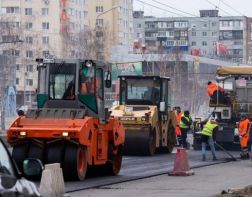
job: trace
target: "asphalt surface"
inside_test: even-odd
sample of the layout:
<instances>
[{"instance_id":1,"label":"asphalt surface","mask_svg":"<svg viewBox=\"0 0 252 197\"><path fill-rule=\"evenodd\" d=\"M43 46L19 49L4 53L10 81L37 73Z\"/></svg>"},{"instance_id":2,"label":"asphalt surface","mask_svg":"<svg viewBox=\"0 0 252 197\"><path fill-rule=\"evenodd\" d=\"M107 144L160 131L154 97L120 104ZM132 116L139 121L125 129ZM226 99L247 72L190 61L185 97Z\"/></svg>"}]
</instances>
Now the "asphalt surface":
<instances>
[{"instance_id":1,"label":"asphalt surface","mask_svg":"<svg viewBox=\"0 0 252 197\"><path fill-rule=\"evenodd\" d=\"M241 188L252 184L251 176L252 172L252 162L249 160L242 161L240 160L238 161L225 163L199 168L194 169L195 175L184 177L177 177L164 175L133 181L117 184L91 189L70 193L70 196L75 197L87 196L90 197L119 197L137 196L154 197L210 197L219 194L224 190L232 189L237 188Z\"/></svg>"},{"instance_id":2,"label":"asphalt surface","mask_svg":"<svg viewBox=\"0 0 252 197\"><path fill-rule=\"evenodd\" d=\"M123 157L123 162L121 170L118 176L106 176L88 177L82 182L65 182L66 192L72 192L76 191L95 187L99 187L122 182L144 178L164 174L168 174L168 172L173 170L174 166L174 158L176 150L175 149L173 154L158 154L154 156L150 157L132 157L134 156L127 157ZM189 164L191 168L196 168L220 163L227 162L227 158L230 158L225 153L221 151L217 151L218 161L212 161L212 157L210 152L208 150L207 161L203 162L201 159L200 151L189 150L187 153L189 160ZM239 152L231 152L234 156L238 157Z\"/></svg>"}]
</instances>

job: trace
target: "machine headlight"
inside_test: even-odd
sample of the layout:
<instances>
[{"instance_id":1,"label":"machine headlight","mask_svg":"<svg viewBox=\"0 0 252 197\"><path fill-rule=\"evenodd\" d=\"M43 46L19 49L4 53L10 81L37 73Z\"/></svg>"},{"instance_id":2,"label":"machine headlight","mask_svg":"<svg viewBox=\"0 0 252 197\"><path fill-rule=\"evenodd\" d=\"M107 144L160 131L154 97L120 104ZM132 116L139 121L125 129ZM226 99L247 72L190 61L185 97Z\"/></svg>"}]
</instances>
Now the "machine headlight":
<instances>
[{"instance_id":1,"label":"machine headlight","mask_svg":"<svg viewBox=\"0 0 252 197\"><path fill-rule=\"evenodd\" d=\"M27 132L25 131L20 131L19 134L21 136L26 136L27 134Z\"/></svg>"},{"instance_id":2,"label":"machine headlight","mask_svg":"<svg viewBox=\"0 0 252 197\"><path fill-rule=\"evenodd\" d=\"M142 121L146 121L146 117L144 116L142 117L141 118Z\"/></svg>"},{"instance_id":3,"label":"machine headlight","mask_svg":"<svg viewBox=\"0 0 252 197\"><path fill-rule=\"evenodd\" d=\"M69 133L70 132L62 132L62 136L64 137L68 137Z\"/></svg>"}]
</instances>

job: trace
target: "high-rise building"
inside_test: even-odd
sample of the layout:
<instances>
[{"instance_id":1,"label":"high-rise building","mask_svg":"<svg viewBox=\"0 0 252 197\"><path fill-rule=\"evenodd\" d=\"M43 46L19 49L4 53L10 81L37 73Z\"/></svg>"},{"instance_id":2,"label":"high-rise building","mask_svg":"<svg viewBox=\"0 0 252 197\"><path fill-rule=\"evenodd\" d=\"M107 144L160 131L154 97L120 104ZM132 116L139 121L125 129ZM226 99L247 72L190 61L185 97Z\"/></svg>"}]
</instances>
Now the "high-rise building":
<instances>
[{"instance_id":1,"label":"high-rise building","mask_svg":"<svg viewBox=\"0 0 252 197\"><path fill-rule=\"evenodd\" d=\"M31 105L35 97L35 93L37 85L37 76L35 59L41 57L52 55L58 58L75 57L80 57L82 52L69 41L75 40L75 39L79 32L83 31L87 23L87 12L88 14L87 0L16 0L12 1L8 0L0 0L1 13L0 24L1 25L0 40L3 43L9 42L9 44L2 44L0 48L0 54L16 56L16 79L17 101L17 106L26 105Z\"/></svg>"},{"instance_id":2,"label":"high-rise building","mask_svg":"<svg viewBox=\"0 0 252 197\"><path fill-rule=\"evenodd\" d=\"M133 4L133 0L93 0L88 2L88 8L89 12L88 15L88 26L92 29L104 28L103 29L107 35L106 40L106 44L109 46L107 51L112 51L112 47L115 48L118 46L119 48L122 47L126 48L128 51L132 49L133 41Z\"/></svg>"},{"instance_id":3,"label":"high-rise building","mask_svg":"<svg viewBox=\"0 0 252 197\"><path fill-rule=\"evenodd\" d=\"M145 53L150 53L171 52L175 50L177 52L212 58L233 61L239 63L252 63L252 18L244 16L220 17L217 10L200 10L200 17L168 17L164 18L148 17L139 17L140 11L134 12L134 30L137 34L134 34L134 40L139 40L141 34L141 42L145 42ZM140 28L144 23L144 30Z\"/></svg>"}]
</instances>

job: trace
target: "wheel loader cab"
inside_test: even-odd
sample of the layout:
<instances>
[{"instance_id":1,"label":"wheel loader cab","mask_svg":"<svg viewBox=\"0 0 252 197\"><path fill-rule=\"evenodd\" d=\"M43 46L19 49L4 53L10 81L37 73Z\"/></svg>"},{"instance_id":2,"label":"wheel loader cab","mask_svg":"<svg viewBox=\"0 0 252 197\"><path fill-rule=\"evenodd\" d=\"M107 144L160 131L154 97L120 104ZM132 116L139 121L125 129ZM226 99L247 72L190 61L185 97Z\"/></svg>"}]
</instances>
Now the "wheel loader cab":
<instances>
[{"instance_id":1,"label":"wheel loader cab","mask_svg":"<svg viewBox=\"0 0 252 197\"><path fill-rule=\"evenodd\" d=\"M165 78L156 76L120 76L120 105L154 105L158 106L158 109L160 109L160 102L164 103L164 107L166 108L161 111L167 111L168 107L170 106L169 99L169 78Z\"/></svg>"}]
</instances>

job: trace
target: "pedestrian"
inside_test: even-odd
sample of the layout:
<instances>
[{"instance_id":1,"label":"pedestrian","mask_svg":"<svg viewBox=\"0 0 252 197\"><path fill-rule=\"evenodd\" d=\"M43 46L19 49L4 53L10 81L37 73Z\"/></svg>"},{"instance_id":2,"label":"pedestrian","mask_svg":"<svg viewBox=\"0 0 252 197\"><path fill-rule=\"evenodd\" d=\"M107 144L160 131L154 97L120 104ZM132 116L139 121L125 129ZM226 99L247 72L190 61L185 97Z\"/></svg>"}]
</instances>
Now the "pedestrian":
<instances>
[{"instance_id":1,"label":"pedestrian","mask_svg":"<svg viewBox=\"0 0 252 197\"><path fill-rule=\"evenodd\" d=\"M190 116L190 112L188 110L184 111L184 112L181 117L180 124L179 126L181 131L181 139L183 148L190 148L188 147L187 146L187 134L190 129L190 128L192 124L192 120Z\"/></svg>"},{"instance_id":2,"label":"pedestrian","mask_svg":"<svg viewBox=\"0 0 252 197\"><path fill-rule=\"evenodd\" d=\"M208 82L208 86L207 88L208 94L210 97L213 103L221 103L223 104L225 99L224 96L225 98L225 93L223 88L222 88L218 85L210 81Z\"/></svg>"},{"instance_id":3,"label":"pedestrian","mask_svg":"<svg viewBox=\"0 0 252 197\"><path fill-rule=\"evenodd\" d=\"M212 118L210 118L206 123L203 128L202 133L201 139L202 145L202 161L205 161L206 159L206 145L208 144L210 147L212 153L213 161L217 160L215 147L214 144L215 139L215 135L218 130L218 122Z\"/></svg>"},{"instance_id":4,"label":"pedestrian","mask_svg":"<svg viewBox=\"0 0 252 197\"><path fill-rule=\"evenodd\" d=\"M240 155L242 159L249 159L248 144L248 142L250 134L251 121L245 116L247 115L243 115L242 114L241 119L238 124L239 135L240 139L241 151Z\"/></svg>"},{"instance_id":5,"label":"pedestrian","mask_svg":"<svg viewBox=\"0 0 252 197\"><path fill-rule=\"evenodd\" d=\"M182 145L181 138L181 132L179 124L180 124L182 114L183 114L180 107L179 106L175 108L176 110L176 118L177 122L176 129L176 136L179 147L180 146Z\"/></svg>"}]
</instances>

